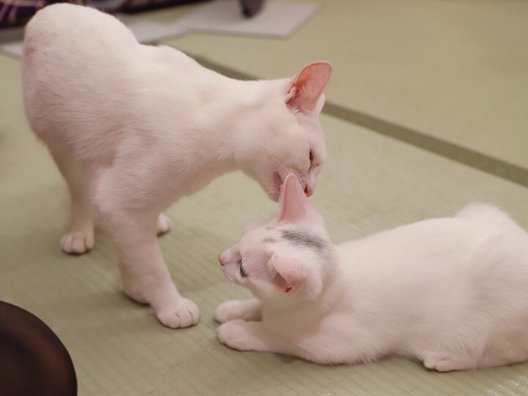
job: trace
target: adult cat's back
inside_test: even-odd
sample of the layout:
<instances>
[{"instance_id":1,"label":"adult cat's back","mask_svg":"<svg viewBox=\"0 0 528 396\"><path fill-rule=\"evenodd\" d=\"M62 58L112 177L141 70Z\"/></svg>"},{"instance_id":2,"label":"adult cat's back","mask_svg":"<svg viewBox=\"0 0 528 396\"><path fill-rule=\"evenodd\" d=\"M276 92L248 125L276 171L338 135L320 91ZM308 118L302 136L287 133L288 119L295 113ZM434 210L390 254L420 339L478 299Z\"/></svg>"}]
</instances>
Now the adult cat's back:
<instances>
[{"instance_id":1,"label":"adult cat's back","mask_svg":"<svg viewBox=\"0 0 528 396\"><path fill-rule=\"evenodd\" d=\"M28 23L25 33L23 68L24 101L28 120L35 134L49 146L71 152L72 156L92 164L111 164L119 147L127 149L160 146L174 148L182 143L176 132L189 131L204 124L211 116L211 104L221 108L215 113L226 113L232 103L219 98L227 92L233 95L241 84L204 68L192 59L174 48L140 45L125 25L113 17L93 9L65 4L59 4L45 7Z\"/></svg>"},{"instance_id":2,"label":"adult cat's back","mask_svg":"<svg viewBox=\"0 0 528 396\"><path fill-rule=\"evenodd\" d=\"M23 69L23 88L26 113L33 130L47 145L61 146L74 152L77 157L104 161L119 140L115 135L123 133L136 113L132 108L130 99L135 97L135 80L139 78L140 46L130 31L113 17L93 9L65 4L58 4L43 8L28 24L25 31Z\"/></svg>"},{"instance_id":3,"label":"adult cat's back","mask_svg":"<svg viewBox=\"0 0 528 396\"><path fill-rule=\"evenodd\" d=\"M46 7L40 11L30 20L25 29L24 48L24 78L34 76L32 82L41 84L47 82L49 86L56 83L60 87L68 87L72 85L81 85L87 88L97 85L105 76L111 76L114 80L120 76L115 73L116 68L126 68L120 72L125 72L134 65L133 57L137 56L140 46L130 31L121 23L111 16L88 7L80 7L67 4L57 4ZM25 88L30 90L34 87L25 84Z\"/></svg>"}]
</instances>

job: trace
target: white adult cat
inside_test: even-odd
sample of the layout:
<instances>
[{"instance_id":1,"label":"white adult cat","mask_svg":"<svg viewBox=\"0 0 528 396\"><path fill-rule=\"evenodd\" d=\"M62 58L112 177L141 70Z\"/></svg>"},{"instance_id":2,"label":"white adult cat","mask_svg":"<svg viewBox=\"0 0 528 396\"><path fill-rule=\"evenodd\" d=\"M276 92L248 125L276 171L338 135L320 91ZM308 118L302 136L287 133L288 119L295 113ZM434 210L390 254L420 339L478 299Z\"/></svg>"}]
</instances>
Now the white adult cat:
<instances>
[{"instance_id":1,"label":"white adult cat","mask_svg":"<svg viewBox=\"0 0 528 396\"><path fill-rule=\"evenodd\" d=\"M216 309L215 318L223 323L217 330L219 341L235 349L273 352L292 355L322 364L370 362L392 353L418 359L428 368L440 371L458 370L503 365L528 360L528 234L496 207L480 204L471 204L453 217L427 220L376 234L360 240L333 245L325 229L323 219L310 207L297 180L293 176L286 179L280 216L246 232L237 244L220 255L219 260L227 279L250 289L258 299L225 301Z\"/></svg>"},{"instance_id":2,"label":"white adult cat","mask_svg":"<svg viewBox=\"0 0 528 396\"><path fill-rule=\"evenodd\" d=\"M170 227L169 219L160 213L179 198L202 188L214 178L226 172L241 169L259 182L270 198L277 199L282 182L289 172L295 172L309 196L315 187L315 179L326 156L324 138L319 121L319 113L324 103L323 91L332 73L332 66L326 62L316 62L305 67L293 78L265 81L239 81L227 78L204 68L183 53L172 48L140 45L129 30L115 18L90 8L65 4L47 6L28 23L25 33L23 68L23 84L26 113L33 131L47 146L68 184L71 197L70 227L60 244L64 252L81 254L94 246L92 205L105 229L109 231L117 247L123 290L134 300L151 304L162 323L173 328L191 326L199 320L199 308L191 301L181 297L171 279L156 239L156 233L166 232Z\"/></svg>"}]
</instances>

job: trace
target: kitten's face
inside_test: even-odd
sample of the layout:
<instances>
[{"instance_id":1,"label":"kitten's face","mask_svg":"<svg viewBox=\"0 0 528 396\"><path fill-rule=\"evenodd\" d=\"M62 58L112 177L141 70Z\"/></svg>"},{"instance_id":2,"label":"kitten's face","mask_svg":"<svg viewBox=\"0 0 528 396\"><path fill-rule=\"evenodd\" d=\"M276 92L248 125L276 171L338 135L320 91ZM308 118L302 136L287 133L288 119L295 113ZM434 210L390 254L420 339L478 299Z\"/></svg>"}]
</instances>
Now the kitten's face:
<instances>
[{"instance_id":1,"label":"kitten's face","mask_svg":"<svg viewBox=\"0 0 528 396\"><path fill-rule=\"evenodd\" d=\"M241 239L233 246L220 254L219 261L224 274L228 280L250 289L255 296L261 299L282 301L286 299L300 299L315 298L321 292L326 274L333 261L333 246L324 227L323 219L308 205L302 187L294 176L290 174L285 182L284 192L281 201L281 214L274 219L247 227Z\"/></svg>"},{"instance_id":2,"label":"kitten's face","mask_svg":"<svg viewBox=\"0 0 528 396\"><path fill-rule=\"evenodd\" d=\"M326 152L325 141L319 118L325 99L323 92L330 78L332 71L331 65L326 62L317 62L303 68L293 79L282 82L277 89L278 95L266 100L261 108L254 124L248 124L247 127L259 132L251 135L245 143L246 151L246 172L256 179L271 199L275 200L279 198L281 188L287 175L293 173L299 181L307 197L311 196L314 191L317 177L326 159Z\"/></svg>"}]
</instances>

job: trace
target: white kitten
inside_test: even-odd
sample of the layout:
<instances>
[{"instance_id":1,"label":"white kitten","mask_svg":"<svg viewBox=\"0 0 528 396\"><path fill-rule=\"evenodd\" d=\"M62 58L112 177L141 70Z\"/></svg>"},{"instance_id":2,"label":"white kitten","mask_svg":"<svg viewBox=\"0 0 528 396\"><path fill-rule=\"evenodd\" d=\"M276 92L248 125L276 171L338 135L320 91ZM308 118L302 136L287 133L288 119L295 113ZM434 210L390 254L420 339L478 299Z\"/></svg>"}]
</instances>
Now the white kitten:
<instances>
[{"instance_id":1,"label":"white kitten","mask_svg":"<svg viewBox=\"0 0 528 396\"><path fill-rule=\"evenodd\" d=\"M324 139L319 121L319 113L324 103L323 91L332 73L332 66L324 61L308 65L292 78L268 81L237 81L208 70L174 48L140 45L129 30L115 18L90 8L65 4L47 6L28 23L25 33L23 68L23 85L26 113L32 129L47 146L68 184L71 196L70 230L61 240L61 248L68 253L83 253L94 246L92 207L117 246L124 291L134 300L151 303L162 324L175 328L194 325L199 319L199 308L190 300L182 298L173 284L156 239L156 233L170 230L170 220L159 213L179 198L202 188L214 178L226 172L241 169L258 181L270 198L277 199L282 182L289 172L295 173L309 196L314 190L316 177L326 157Z\"/></svg>"},{"instance_id":2,"label":"white kitten","mask_svg":"<svg viewBox=\"0 0 528 396\"><path fill-rule=\"evenodd\" d=\"M310 207L297 180L293 176L286 179L279 217L247 230L237 244L220 255L219 259L223 272L229 280L247 287L259 299L244 301L233 300L222 303L216 310L215 319L224 323L217 330L219 341L235 349L274 352L298 356L311 361L324 364L370 362L392 353L418 359L428 368L440 371L458 370L503 365L528 360L528 235L499 209L483 204L471 204L454 217L427 220L379 233L363 239L334 246L328 237L322 218Z\"/></svg>"}]
</instances>

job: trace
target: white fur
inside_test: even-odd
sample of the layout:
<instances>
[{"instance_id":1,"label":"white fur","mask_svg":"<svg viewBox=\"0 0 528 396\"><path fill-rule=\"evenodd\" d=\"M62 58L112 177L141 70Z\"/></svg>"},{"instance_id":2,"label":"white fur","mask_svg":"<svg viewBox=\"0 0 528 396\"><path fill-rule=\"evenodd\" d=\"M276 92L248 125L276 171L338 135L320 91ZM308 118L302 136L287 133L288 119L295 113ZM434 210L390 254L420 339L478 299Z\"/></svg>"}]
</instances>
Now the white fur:
<instances>
[{"instance_id":1,"label":"white fur","mask_svg":"<svg viewBox=\"0 0 528 396\"><path fill-rule=\"evenodd\" d=\"M129 30L113 17L90 8L65 4L44 7L28 24L25 33L23 68L23 88L26 113L33 131L47 146L68 184L71 197L70 228L61 241L62 250L69 253L84 253L94 246L92 208L117 245L123 289L134 300L151 303L161 323L171 327L185 327L197 323L199 309L192 301L182 298L172 282L155 236L170 230L170 220L159 214L180 197L194 192L225 172L240 169L257 180L270 198L277 199L282 182L288 172L294 172L310 195L315 187L315 179L326 157L324 140L319 121L319 113L324 102L323 91L333 70L328 62L316 62L307 66L292 78L266 81L240 81L227 78L202 67L191 58L172 48L140 45Z\"/></svg>"},{"instance_id":2,"label":"white fur","mask_svg":"<svg viewBox=\"0 0 528 396\"><path fill-rule=\"evenodd\" d=\"M286 184L281 216L247 232L237 244L220 255L220 262L227 278L250 289L260 301L261 311L255 301L244 305L231 301L221 304L216 310L216 320L224 323L218 329L217 334L221 342L235 349L265 351L294 355L322 364L368 362L393 354L419 359L427 368L442 371L461 370L503 365L528 360L528 234L497 208L482 204L471 204L453 217L427 220L379 233L366 238L334 246L326 233L322 219L309 207L297 181L288 177ZM280 231L285 229L317 235L328 244L323 257L313 249L282 239ZM296 268L291 283L284 282L292 268ZM277 258L286 263L286 267L272 265ZM240 275L240 260L247 276ZM296 189L287 187L297 183Z\"/></svg>"}]
</instances>

